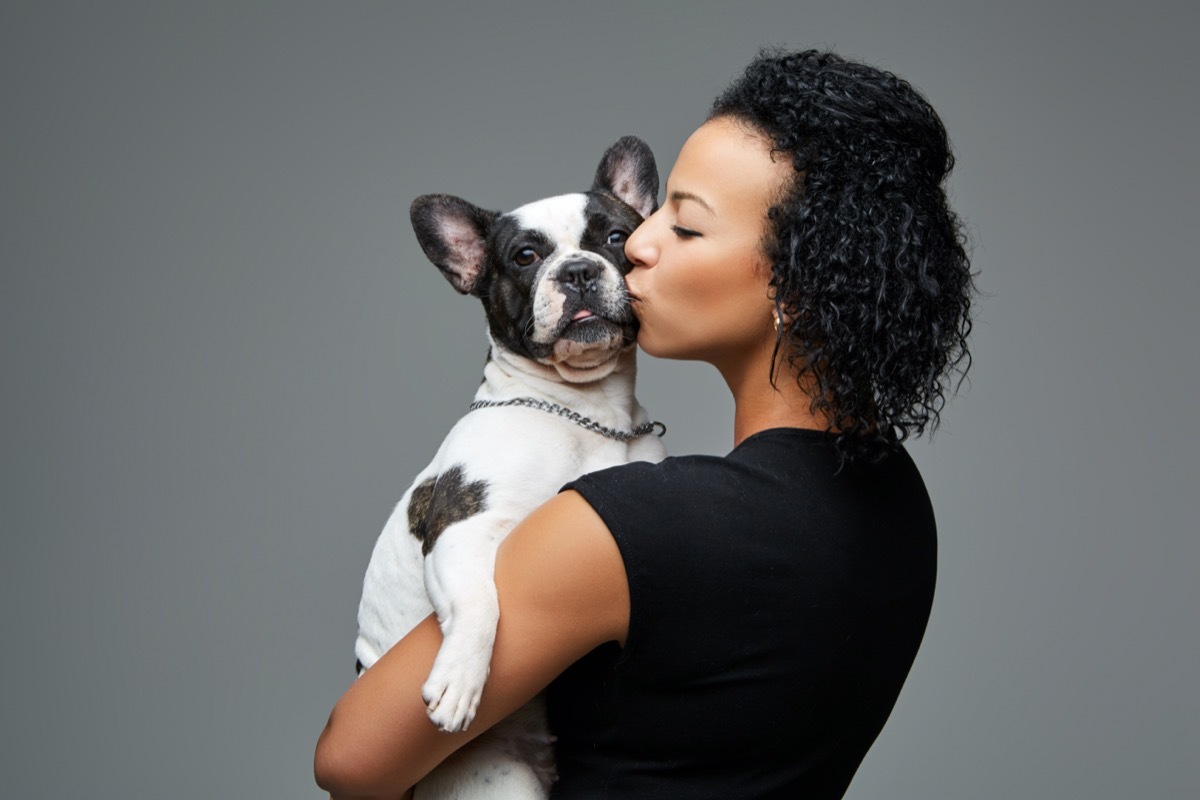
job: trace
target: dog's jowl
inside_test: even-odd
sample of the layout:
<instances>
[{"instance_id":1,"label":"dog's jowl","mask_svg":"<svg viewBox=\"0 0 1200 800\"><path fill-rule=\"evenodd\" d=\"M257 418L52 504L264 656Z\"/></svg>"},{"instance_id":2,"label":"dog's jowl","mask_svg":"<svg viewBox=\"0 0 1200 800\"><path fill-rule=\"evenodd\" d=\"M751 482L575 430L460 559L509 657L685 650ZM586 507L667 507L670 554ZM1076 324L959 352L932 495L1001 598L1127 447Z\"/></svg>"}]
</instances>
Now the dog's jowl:
<instances>
[{"instance_id":1,"label":"dog's jowl","mask_svg":"<svg viewBox=\"0 0 1200 800\"><path fill-rule=\"evenodd\" d=\"M623 276L632 268L622 249L630 232L657 207L658 178L651 151L638 138L624 137L605 152L589 191L535 201L506 214L488 211L451 195L424 195L412 203L411 218L421 248L457 291L481 300L490 348L481 384L472 403L399 502L376 543L364 582L355 652L362 669L369 669L388 648L433 611L442 627L444 641L422 691L432 723L447 731L464 730L474 718L488 673L498 617L493 568L498 544L523 517L580 474L635 460L658 461L665 455L657 429L634 397L636 320L631 311ZM540 702L535 701L479 738L418 784L418 798L545 798L553 774L552 753Z\"/></svg>"}]
</instances>

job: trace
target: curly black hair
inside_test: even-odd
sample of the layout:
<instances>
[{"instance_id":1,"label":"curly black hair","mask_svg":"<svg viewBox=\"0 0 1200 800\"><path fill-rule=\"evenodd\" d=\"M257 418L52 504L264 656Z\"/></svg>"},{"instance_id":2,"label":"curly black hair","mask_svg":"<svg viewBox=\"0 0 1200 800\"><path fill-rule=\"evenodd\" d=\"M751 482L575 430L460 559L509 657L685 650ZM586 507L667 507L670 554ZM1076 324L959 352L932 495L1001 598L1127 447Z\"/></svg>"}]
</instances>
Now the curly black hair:
<instances>
[{"instance_id":1,"label":"curly black hair","mask_svg":"<svg viewBox=\"0 0 1200 800\"><path fill-rule=\"evenodd\" d=\"M971 361L967 345L974 288L962 222L949 206L943 183L954 163L945 128L933 108L908 82L886 71L847 60L831 52L764 50L714 102L708 119L732 119L772 141L772 154L791 157L797 177L768 211L768 229L763 245L772 270L770 285L781 324L774 356L783 355L800 383L811 390L813 412L828 419L844 458L878 457L907 438L937 428L952 374L965 375Z\"/></svg>"}]
</instances>

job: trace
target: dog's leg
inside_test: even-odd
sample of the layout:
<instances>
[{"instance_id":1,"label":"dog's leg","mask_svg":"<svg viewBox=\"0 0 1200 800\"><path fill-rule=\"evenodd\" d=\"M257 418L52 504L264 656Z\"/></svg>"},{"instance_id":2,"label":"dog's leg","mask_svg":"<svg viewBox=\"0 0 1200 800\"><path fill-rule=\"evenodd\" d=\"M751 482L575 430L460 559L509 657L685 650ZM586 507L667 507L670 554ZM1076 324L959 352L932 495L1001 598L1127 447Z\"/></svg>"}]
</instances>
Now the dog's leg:
<instances>
[{"instance_id":1,"label":"dog's leg","mask_svg":"<svg viewBox=\"0 0 1200 800\"><path fill-rule=\"evenodd\" d=\"M500 542L513 526L513 520L498 519L482 514L447 527L424 562L426 590L437 614L443 635L443 642L422 692L431 720L440 730L452 732L466 729L475 716L489 670L499 612L494 577L495 556Z\"/></svg>"}]
</instances>

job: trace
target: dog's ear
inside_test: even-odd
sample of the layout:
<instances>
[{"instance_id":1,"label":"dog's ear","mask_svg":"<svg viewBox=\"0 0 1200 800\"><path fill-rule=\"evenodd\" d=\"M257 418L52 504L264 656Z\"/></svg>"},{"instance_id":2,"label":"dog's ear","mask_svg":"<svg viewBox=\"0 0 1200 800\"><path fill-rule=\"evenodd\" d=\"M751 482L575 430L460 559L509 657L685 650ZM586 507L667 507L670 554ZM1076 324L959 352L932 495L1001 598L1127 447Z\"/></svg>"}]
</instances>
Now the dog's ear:
<instances>
[{"instance_id":1,"label":"dog's ear","mask_svg":"<svg viewBox=\"0 0 1200 800\"><path fill-rule=\"evenodd\" d=\"M451 195L432 194L419 196L411 205L410 216L419 244L426 255L460 294L474 294L485 266L486 258L486 237L499 212L481 209L466 201Z\"/></svg>"},{"instance_id":2,"label":"dog's ear","mask_svg":"<svg viewBox=\"0 0 1200 800\"><path fill-rule=\"evenodd\" d=\"M626 136L620 139L605 152L596 173L592 191L601 190L611 193L632 207L645 218L657 211L659 182L655 160L649 146L638 137Z\"/></svg>"}]
</instances>

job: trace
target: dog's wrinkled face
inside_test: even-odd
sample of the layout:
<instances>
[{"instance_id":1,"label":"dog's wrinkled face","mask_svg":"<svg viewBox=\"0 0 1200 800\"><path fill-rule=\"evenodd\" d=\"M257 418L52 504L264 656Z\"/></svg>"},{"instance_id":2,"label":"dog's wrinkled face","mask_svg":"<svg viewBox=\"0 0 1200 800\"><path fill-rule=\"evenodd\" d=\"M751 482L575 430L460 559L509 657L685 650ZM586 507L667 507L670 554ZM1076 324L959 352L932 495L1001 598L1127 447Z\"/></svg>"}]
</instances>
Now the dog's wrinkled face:
<instances>
[{"instance_id":1,"label":"dog's wrinkled face","mask_svg":"<svg viewBox=\"0 0 1200 800\"><path fill-rule=\"evenodd\" d=\"M564 380L582 382L600 379L611 372L621 351L635 342L637 322L630 309L624 278L632 266L623 253L626 238L657 205L658 178L652 155L643 142L627 136L612 146L602 160L591 191L539 200L502 215L478 208L458 198L441 194L418 197L411 211L415 231L425 252L460 292L476 295L484 304L492 337L497 346L555 368Z\"/></svg>"},{"instance_id":2,"label":"dog's wrinkled face","mask_svg":"<svg viewBox=\"0 0 1200 800\"><path fill-rule=\"evenodd\" d=\"M636 323L627 298L624 276L632 268L624 253L624 241L643 218L629 206L606 193L587 193L561 196L534 202L498 218L492 227L487 249L489 284L485 301L493 337L510 350L565 370L589 372L608 363L636 339Z\"/></svg>"}]
</instances>

